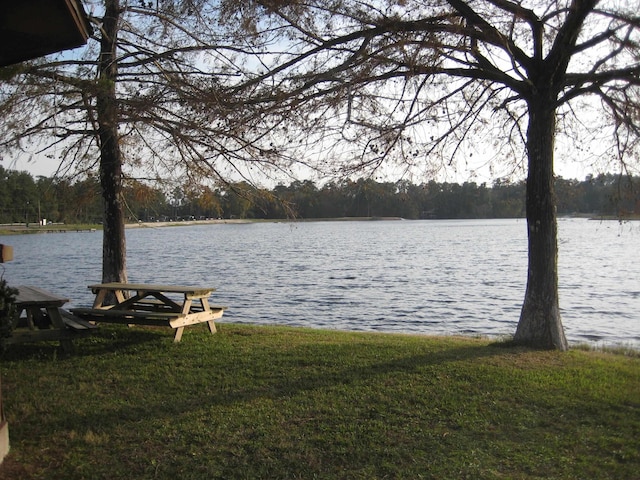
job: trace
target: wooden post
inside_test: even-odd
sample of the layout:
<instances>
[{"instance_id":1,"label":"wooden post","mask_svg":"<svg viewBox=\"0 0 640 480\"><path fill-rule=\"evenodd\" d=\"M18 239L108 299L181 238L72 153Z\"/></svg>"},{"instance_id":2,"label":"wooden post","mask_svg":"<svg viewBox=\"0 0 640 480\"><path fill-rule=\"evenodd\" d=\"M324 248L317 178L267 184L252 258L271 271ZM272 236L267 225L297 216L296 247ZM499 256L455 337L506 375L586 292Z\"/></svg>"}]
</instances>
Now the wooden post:
<instances>
[{"instance_id":1,"label":"wooden post","mask_svg":"<svg viewBox=\"0 0 640 480\"><path fill-rule=\"evenodd\" d=\"M5 263L5 262L13 260L13 250L12 246L1 244L0 245L0 263Z\"/></svg>"},{"instance_id":2,"label":"wooden post","mask_svg":"<svg viewBox=\"0 0 640 480\"><path fill-rule=\"evenodd\" d=\"M2 394L1 377L0 380L0 464L2 463L9 451L9 427L4 412L2 400ZM13 251L12 246L0 244L0 263L13 260Z\"/></svg>"},{"instance_id":3,"label":"wooden post","mask_svg":"<svg viewBox=\"0 0 640 480\"><path fill-rule=\"evenodd\" d=\"M0 383L0 465L9 451L9 428L8 423L5 416L4 411L2 404L2 395L1 380Z\"/></svg>"}]
</instances>

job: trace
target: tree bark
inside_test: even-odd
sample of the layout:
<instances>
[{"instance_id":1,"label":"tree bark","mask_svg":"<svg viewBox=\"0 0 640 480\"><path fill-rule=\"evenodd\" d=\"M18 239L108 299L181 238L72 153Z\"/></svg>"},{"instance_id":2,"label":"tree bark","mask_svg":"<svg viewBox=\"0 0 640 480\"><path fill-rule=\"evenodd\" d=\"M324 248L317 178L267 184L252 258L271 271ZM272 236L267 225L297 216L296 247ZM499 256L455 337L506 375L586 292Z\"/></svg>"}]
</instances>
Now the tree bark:
<instances>
[{"instance_id":1,"label":"tree bark","mask_svg":"<svg viewBox=\"0 0 640 480\"><path fill-rule=\"evenodd\" d=\"M529 121L527 139L528 171L526 201L526 210L528 233L528 274L526 291L520 318L514 338L515 342L535 347L564 350L568 348L559 309L557 261L558 257L556 203L554 184L553 159L555 132L555 112L553 99L533 98L529 103Z\"/></svg>"},{"instance_id":2,"label":"tree bark","mask_svg":"<svg viewBox=\"0 0 640 480\"><path fill-rule=\"evenodd\" d=\"M122 201L122 158L119 144L118 123L118 104L115 90L117 70L116 45L120 12L119 0L107 0L101 40L97 102L98 133L100 144L100 177L103 201L103 253L102 282L126 281L126 246L124 222L124 211Z\"/></svg>"}]
</instances>

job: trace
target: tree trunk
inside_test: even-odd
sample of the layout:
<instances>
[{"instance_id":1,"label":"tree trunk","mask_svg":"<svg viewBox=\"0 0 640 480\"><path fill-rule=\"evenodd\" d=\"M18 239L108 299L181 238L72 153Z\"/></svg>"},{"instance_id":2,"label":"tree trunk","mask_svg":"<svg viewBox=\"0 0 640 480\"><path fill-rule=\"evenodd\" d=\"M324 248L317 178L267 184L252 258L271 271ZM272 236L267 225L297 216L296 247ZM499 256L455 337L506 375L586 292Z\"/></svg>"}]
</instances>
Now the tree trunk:
<instances>
[{"instance_id":1,"label":"tree trunk","mask_svg":"<svg viewBox=\"0 0 640 480\"><path fill-rule=\"evenodd\" d=\"M514 338L515 342L539 348L566 350L567 346L559 309L557 260L558 256L557 235L556 201L554 188L553 157L555 130L555 111L551 106L555 102L539 98L529 102L529 122L527 135L528 173L526 193L526 209L528 233L528 274L526 292L519 322Z\"/></svg>"},{"instance_id":2,"label":"tree trunk","mask_svg":"<svg viewBox=\"0 0 640 480\"><path fill-rule=\"evenodd\" d=\"M122 198L122 160L119 145L118 122L118 108L115 85L117 72L116 43L120 11L119 0L107 0L102 32L99 68L99 82L97 98L97 110L98 132L100 144L100 177L103 200L103 265L102 282L126 281L126 247Z\"/></svg>"}]
</instances>

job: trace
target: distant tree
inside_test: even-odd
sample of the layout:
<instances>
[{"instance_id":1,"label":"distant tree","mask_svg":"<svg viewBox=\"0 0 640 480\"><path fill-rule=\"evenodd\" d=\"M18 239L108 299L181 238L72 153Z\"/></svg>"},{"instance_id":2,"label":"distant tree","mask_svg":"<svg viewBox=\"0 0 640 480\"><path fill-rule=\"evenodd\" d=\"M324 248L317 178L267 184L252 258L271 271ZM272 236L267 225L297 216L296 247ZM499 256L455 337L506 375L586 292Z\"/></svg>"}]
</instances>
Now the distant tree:
<instances>
[{"instance_id":1,"label":"distant tree","mask_svg":"<svg viewBox=\"0 0 640 480\"><path fill-rule=\"evenodd\" d=\"M61 221L67 223L99 223L102 217L102 205L100 201L101 188L100 179L95 176L89 176L73 183L70 192L60 192L66 197L65 214Z\"/></svg>"},{"instance_id":2,"label":"distant tree","mask_svg":"<svg viewBox=\"0 0 640 480\"><path fill-rule=\"evenodd\" d=\"M36 185L38 192L38 200L40 215L40 219L45 220L48 222L58 221L60 216L60 207L58 198L56 194L55 181L51 178L41 176L36 179Z\"/></svg>"},{"instance_id":3,"label":"distant tree","mask_svg":"<svg viewBox=\"0 0 640 480\"><path fill-rule=\"evenodd\" d=\"M6 169L0 165L0 223L8 223L8 209L11 208L11 199L10 194L8 188L7 179L8 173Z\"/></svg>"},{"instance_id":4,"label":"distant tree","mask_svg":"<svg viewBox=\"0 0 640 480\"><path fill-rule=\"evenodd\" d=\"M576 180L568 180L561 178L556 178L555 183L555 189L557 197L557 204L558 212L571 213L575 213L580 211L580 207L579 188L578 189L579 182Z\"/></svg>"},{"instance_id":5,"label":"distant tree","mask_svg":"<svg viewBox=\"0 0 640 480\"><path fill-rule=\"evenodd\" d=\"M493 182L491 194L492 201L492 216L499 218L519 218L525 216L525 194L526 186L521 182L513 182L503 179L497 179Z\"/></svg>"},{"instance_id":6,"label":"distant tree","mask_svg":"<svg viewBox=\"0 0 640 480\"><path fill-rule=\"evenodd\" d=\"M38 223L38 208L39 196L36 184L32 176L25 171L6 170L0 166L0 185L0 210L3 222L8 223Z\"/></svg>"},{"instance_id":7,"label":"distant tree","mask_svg":"<svg viewBox=\"0 0 640 480\"><path fill-rule=\"evenodd\" d=\"M228 185L223 190L221 196L227 218L237 218L244 219L254 217L251 213L255 205L254 200L257 194L255 187L247 182L240 182Z\"/></svg>"},{"instance_id":8,"label":"distant tree","mask_svg":"<svg viewBox=\"0 0 640 480\"><path fill-rule=\"evenodd\" d=\"M200 209L201 215L207 218L218 218L222 216L222 206L218 192L213 190L209 187L205 186L200 191L197 201L198 206Z\"/></svg>"},{"instance_id":9,"label":"distant tree","mask_svg":"<svg viewBox=\"0 0 640 480\"><path fill-rule=\"evenodd\" d=\"M167 202L164 193L161 189L152 187L146 183L138 181L134 179L127 179L123 185L123 196L128 218L133 221L148 221L152 218L157 219L166 206Z\"/></svg>"},{"instance_id":10,"label":"distant tree","mask_svg":"<svg viewBox=\"0 0 640 480\"><path fill-rule=\"evenodd\" d=\"M229 17L239 24L258 19L252 26L257 32L264 26L270 38L278 27L282 33L280 56L267 51L261 58L262 72L246 71L244 88L231 91L241 99L249 94L263 96L256 111L261 117L272 111L274 118L292 117L303 125L307 153L326 145L324 158L341 151L342 161L334 167L341 172L376 170L395 158L405 171L425 168L425 163L437 157L445 160L445 167L460 159L464 161L485 146L491 155L513 162L525 158L527 175L526 209L529 255L527 286L515 340L529 345L563 350L567 348L558 300L556 204L554 190L554 153L556 136L564 132L573 143L576 154L587 155L588 139L611 140L611 154L627 169L638 148L638 132L640 71L639 22L640 2L605 0L437 0L429 2L414 0L369 2L358 0L310 0L306 2L262 0L235 2L226 2ZM344 146L330 148L332 135ZM355 155L345 156L357 144L363 145Z\"/></svg>"},{"instance_id":11,"label":"distant tree","mask_svg":"<svg viewBox=\"0 0 640 480\"><path fill-rule=\"evenodd\" d=\"M396 191L398 211L393 215L408 219L416 219L420 218L420 214L419 203L422 192L421 188L404 179L396 182Z\"/></svg>"},{"instance_id":12,"label":"distant tree","mask_svg":"<svg viewBox=\"0 0 640 480\"><path fill-rule=\"evenodd\" d=\"M344 192L339 182L332 181L327 183L319 190L319 208L323 213L323 217L332 218L336 218L343 217L347 215L346 209L345 196Z\"/></svg>"}]
</instances>

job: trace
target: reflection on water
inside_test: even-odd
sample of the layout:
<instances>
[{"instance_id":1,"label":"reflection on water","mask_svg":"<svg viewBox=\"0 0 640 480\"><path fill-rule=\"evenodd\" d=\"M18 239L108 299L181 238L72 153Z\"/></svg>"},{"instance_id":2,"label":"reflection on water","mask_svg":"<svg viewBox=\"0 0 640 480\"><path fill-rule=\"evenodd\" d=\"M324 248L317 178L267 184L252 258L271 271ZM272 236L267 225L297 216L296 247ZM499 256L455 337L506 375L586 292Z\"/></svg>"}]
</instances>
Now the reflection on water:
<instances>
[{"instance_id":1,"label":"reflection on water","mask_svg":"<svg viewBox=\"0 0 640 480\"><path fill-rule=\"evenodd\" d=\"M217 288L214 302L230 306L223 320L237 322L298 325L337 329L436 334L510 335L515 332L526 282L527 249L525 220L334 222L231 224L127 230L129 280L137 282L211 285ZM570 342L596 341L640 345L640 267L635 259L639 235L638 224L565 219L560 221L560 290L563 321ZM5 277L12 285L31 284L71 297L73 305L89 305L93 298L85 286L100 281L102 234L97 232L0 237L0 243L13 244L15 260L5 265Z\"/></svg>"}]
</instances>

